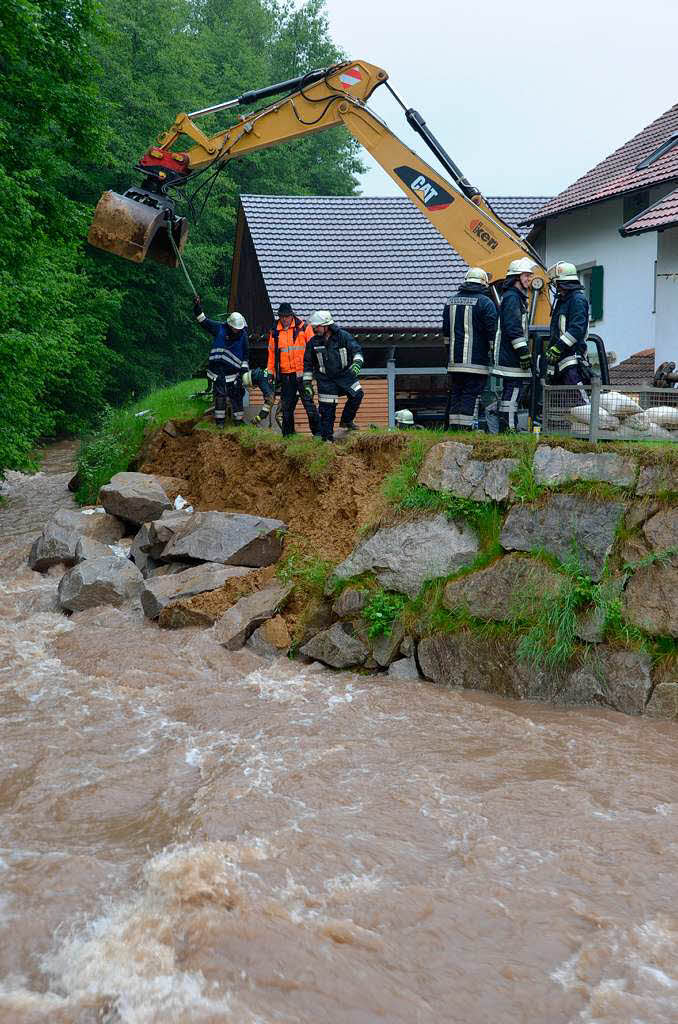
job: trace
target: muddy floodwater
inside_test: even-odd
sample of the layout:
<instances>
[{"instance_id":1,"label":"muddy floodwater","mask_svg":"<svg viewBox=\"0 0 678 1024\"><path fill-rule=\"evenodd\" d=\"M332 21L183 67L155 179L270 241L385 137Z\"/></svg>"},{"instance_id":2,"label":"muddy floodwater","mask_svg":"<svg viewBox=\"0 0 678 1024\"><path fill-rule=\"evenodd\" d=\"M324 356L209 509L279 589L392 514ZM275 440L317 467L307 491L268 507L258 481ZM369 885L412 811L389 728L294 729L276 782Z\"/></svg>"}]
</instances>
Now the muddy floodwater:
<instances>
[{"instance_id":1,"label":"muddy floodwater","mask_svg":"<svg viewBox=\"0 0 678 1024\"><path fill-rule=\"evenodd\" d=\"M671 723L637 719L602 710L565 710L303 666L283 659L269 664L248 651L230 654L216 645L209 630L161 631L137 613L101 608L66 617L55 611L57 577L30 572L24 563L29 543L55 508L67 504L71 450L53 449L40 476L9 475L0 522L0 1020L4 1024L158 1024L224 1022L303 1024L564 1024L570 1022L673 1024L678 1020L678 793L676 777L678 729Z\"/></svg>"}]
</instances>

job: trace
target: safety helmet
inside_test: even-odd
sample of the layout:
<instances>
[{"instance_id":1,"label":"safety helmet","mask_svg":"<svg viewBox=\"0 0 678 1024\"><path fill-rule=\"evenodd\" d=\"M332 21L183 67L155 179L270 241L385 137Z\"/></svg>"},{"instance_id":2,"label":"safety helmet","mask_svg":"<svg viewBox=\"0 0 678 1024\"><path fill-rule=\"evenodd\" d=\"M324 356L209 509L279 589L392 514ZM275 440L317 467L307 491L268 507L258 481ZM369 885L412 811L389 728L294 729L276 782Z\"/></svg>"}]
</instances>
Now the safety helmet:
<instances>
[{"instance_id":1,"label":"safety helmet","mask_svg":"<svg viewBox=\"0 0 678 1024\"><path fill-rule=\"evenodd\" d=\"M278 318L285 316L292 316L294 315L292 307L289 302L281 302L278 308L277 312Z\"/></svg>"},{"instance_id":2,"label":"safety helmet","mask_svg":"<svg viewBox=\"0 0 678 1024\"><path fill-rule=\"evenodd\" d=\"M507 277L520 275L524 273L533 273L536 268L536 265L534 261L528 257L524 257L512 261L509 266L507 273Z\"/></svg>"},{"instance_id":3,"label":"safety helmet","mask_svg":"<svg viewBox=\"0 0 678 1024\"><path fill-rule=\"evenodd\" d=\"M236 330L241 330L247 326L245 318L238 312L234 312L227 318L227 325Z\"/></svg>"},{"instance_id":4,"label":"safety helmet","mask_svg":"<svg viewBox=\"0 0 678 1024\"><path fill-rule=\"evenodd\" d=\"M488 274L484 269L477 267L471 267L467 272L465 278L465 283L467 284L474 283L483 285L485 287L489 287L489 278Z\"/></svg>"},{"instance_id":5,"label":"safety helmet","mask_svg":"<svg viewBox=\"0 0 678 1024\"><path fill-rule=\"evenodd\" d=\"M557 263L548 270L549 280L557 284L563 282L575 282L580 283L576 267L573 263L562 261Z\"/></svg>"},{"instance_id":6,"label":"safety helmet","mask_svg":"<svg viewBox=\"0 0 678 1024\"><path fill-rule=\"evenodd\" d=\"M248 371L242 375L242 382L245 387L249 388L253 386L252 375L252 371Z\"/></svg>"},{"instance_id":7,"label":"safety helmet","mask_svg":"<svg viewBox=\"0 0 678 1024\"><path fill-rule=\"evenodd\" d=\"M325 326L329 326L333 324L334 320L330 311L321 309L313 312L309 318L309 323L312 327Z\"/></svg>"},{"instance_id":8,"label":"safety helmet","mask_svg":"<svg viewBox=\"0 0 678 1024\"><path fill-rule=\"evenodd\" d=\"M402 409L395 413L395 422L400 425L413 426L414 424L414 418L412 412L407 409Z\"/></svg>"}]
</instances>

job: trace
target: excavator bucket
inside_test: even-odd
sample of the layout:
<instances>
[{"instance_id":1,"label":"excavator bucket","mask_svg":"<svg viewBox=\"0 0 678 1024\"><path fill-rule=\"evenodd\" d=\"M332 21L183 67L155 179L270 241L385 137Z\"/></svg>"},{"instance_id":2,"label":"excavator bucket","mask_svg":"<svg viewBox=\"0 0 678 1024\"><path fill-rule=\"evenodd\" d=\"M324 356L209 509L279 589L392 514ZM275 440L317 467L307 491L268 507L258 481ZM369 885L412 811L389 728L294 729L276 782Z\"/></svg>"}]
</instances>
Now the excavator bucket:
<instances>
[{"instance_id":1,"label":"excavator bucket","mask_svg":"<svg viewBox=\"0 0 678 1024\"><path fill-rule=\"evenodd\" d=\"M188 224L185 218L174 218L171 200L142 189L131 189L123 195L110 191L104 192L97 205L88 235L88 240L91 245L137 263L143 262L147 258L168 266L176 267L178 263L177 255L170 238L170 232L179 253L183 250L188 232Z\"/></svg>"}]
</instances>

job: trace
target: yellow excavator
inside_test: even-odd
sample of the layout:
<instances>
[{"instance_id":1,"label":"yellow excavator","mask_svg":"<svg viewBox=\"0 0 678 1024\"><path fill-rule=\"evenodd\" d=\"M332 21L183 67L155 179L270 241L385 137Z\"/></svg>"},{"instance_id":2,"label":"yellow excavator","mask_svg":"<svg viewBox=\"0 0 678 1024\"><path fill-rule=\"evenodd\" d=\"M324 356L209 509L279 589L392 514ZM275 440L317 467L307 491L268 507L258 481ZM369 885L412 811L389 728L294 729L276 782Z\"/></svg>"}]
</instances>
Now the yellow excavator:
<instances>
[{"instance_id":1,"label":"yellow excavator","mask_svg":"<svg viewBox=\"0 0 678 1024\"><path fill-rule=\"evenodd\" d=\"M183 199L190 210L203 203L219 170L229 161L289 140L311 135L341 124L361 143L469 266L484 267L494 285L505 277L511 261L528 255L537 265L532 287L529 324L540 351L551 314L545 266L530 244L500 218L479 191L470 184L415 110L407 107L389 83L386 71L358 58L315 71L188 114L179 113L170 129L158 136L158 143L144 154L136 168L146 175L141 187L131 187L123 196L107 190L97 205L87 240L94 246L138 263L148 258L170 266L177 266L188 235L188 221L175 213L176 199ZM378 86L385 86L403 109L409 126L422 138L455 183L451 185L399 139L365 103ZM240 116L236 123L212 136L205 135L196 123L200 118L233 108L249 106L278 95L277 101ZM599 366L603 384L610 380L603 341L592 335L590 349ZM195 144L185 151L171 149L183 135Z\"/></svg>"}]
</instances>

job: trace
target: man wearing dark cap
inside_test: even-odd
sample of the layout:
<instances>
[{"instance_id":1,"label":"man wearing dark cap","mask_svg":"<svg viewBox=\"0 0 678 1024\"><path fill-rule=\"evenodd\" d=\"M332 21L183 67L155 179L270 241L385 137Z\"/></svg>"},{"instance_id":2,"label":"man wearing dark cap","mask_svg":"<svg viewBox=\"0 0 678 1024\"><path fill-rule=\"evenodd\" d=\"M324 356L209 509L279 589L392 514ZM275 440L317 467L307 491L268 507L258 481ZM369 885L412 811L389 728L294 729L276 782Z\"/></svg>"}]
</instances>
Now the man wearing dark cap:
<instances>
[{"instance_id":1,"label":"man wearing dark cap","mask_svg":"<svg viewBox=\"0 0 678 1024\"><path fill-rule=\"evenodd\" d=\"M284 302L279 305L277 321L269 336L268 345L268 372L275 376L276 391L280 391L282 410L282 436L294 434L294 413L299 397L307 414L310 429L314 436L320 436L320 424L319 415L311 396L304 392L303 379L304 355L307 341L314 336L314 330L304 320L296 315L289 303Z\"/></svg>"}]
</instances>

